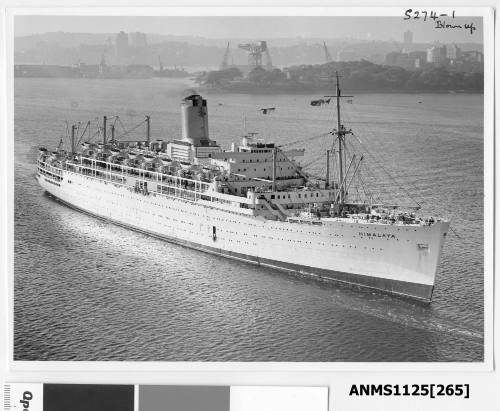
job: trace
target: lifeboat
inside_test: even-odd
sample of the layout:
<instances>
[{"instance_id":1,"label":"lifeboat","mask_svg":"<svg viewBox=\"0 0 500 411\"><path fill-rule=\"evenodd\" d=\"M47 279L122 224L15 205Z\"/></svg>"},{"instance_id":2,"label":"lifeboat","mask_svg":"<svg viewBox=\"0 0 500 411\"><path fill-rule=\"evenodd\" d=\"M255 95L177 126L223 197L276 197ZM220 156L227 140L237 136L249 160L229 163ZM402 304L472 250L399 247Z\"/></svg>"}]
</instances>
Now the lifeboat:
<instances>
[{"instance_id":1,"label":"lifeboat","mask_svg":"<svg viewBox=\"0 0 500 411\"><path fill-rule=\"evenodd\" d=\"M101 160L105 161L112 157L112 152L108 149L107 148L103 148L97 153L96 158L99 160Z\"/></svg>"},{"instance_id":2,"label":"lifeboat","mask_svg":"<svg viewBox=\"0 0 500 411\"><path fill-rule=\"evenodd\" d=\"M152 164L154 169L159 170L162 168L163 164L159 157L157 157L153 159Z\"/></svg>"},{"instance_id":3,"label":"lifeboat","mask_svg":"<svg viewBox=\"0 0 500 411\"><path fill-rule=\"evenodd\" d=\"M150 143L150 149L153 151L159 152L162 151L163 147L163 140L159 139L154 142Z\"/></svg>"},{"instance_id":4,"label":"lifeboat","mask_svg":"<svg viewBox=\"0 0 500 411\"><path fill-rule=\"evenodd\" d=\"M180 165L184 171L185 170L190 169L192 165L190 162L182 161L180 161Z\"/></svg>"}]
</instances>

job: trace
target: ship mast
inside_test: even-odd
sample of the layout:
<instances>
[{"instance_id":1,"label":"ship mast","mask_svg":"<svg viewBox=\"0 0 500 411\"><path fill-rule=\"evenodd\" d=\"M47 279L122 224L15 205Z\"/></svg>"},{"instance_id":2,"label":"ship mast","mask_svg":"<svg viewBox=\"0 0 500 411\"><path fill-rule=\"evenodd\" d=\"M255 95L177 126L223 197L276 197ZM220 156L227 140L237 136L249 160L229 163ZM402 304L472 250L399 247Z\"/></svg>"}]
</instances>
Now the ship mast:
<instances>
[{"instance_id":1,"label":"ship mast","mask_svg":"<svg viewBox=\"0 0 500 411\"><path fill-rule=\"evenodd\" d=\"M104 148L106 148L107 140L107 134L106 136L107 128L107 116L104 116L103 119L103 140Z\"/></svg>"},{"instance_id":2,"label":"ship mast","mask_svg":"<svg viewBox=\"0 0 500 411\"><path fill-rule=\"evenodd\" d=\"M345 196L346 192L343 184L345 173L344 155L345 149L345 135L351 133L351 131L345 129L341 123L340 108L340 99L346 97L354 97L352 96L345 96L341 94L339 83L339 76L338 72L335 73L336 79L336 92L335 96L324 96L330 98L334 97L336 100L337 122L337 130L332 131L332 134L337 136L338 140L338 154L339 176L339 183L341 184L339 188L340 191L338 196L340 204L343 204L345 200Z\"/></svg>"},{"instance_id":3,"label":"ship mast","mask_svg":"<svg viewBox=\"0 0 500 411\"><path fill-rule=\"evenodd\" d=\"M149 147L150 141L150 116L148 115L146 116L147 134L147 141Z\"/></svg>"},{"instance_id":4,"label":"ship mast","mask_svg":"<svg viewBox=\"0 0 500 411\"><path fill-rule=\"evenodd\" d=\"M73 157L75 153L75 137L76 125L72 125L71 132L71 157Z\"/></svg>"},{"instance_id":5,"label":"ship mast","mask_svg":"<svg viewBox=\"0 0 500 411\"><path fill-rule=\"evenodd\" d=\"M337 71L336 73L336 96L337 118L337 125L338 147L338 158L339 158L338 162L339 166L339 181L343 183L344 177L343 152L344 138L343 134L341 130L340 107L340 102L341 92L339 86L339 76ZM341 204L344 202L344 190L342 185L340 188L340 193L339 200Z\"/></svg>"}]
</instances>

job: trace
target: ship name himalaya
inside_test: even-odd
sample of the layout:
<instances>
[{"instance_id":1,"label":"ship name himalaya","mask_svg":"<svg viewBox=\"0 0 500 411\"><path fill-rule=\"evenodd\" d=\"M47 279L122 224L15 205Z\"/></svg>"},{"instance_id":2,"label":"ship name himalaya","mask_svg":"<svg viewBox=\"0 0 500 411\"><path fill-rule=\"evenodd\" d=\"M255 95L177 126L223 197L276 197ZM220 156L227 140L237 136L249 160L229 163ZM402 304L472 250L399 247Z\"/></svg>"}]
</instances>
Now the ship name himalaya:
<instances>
[{"instance_id":1,"label":"ship name himalaya","mask_svg":"<svg viewBox=\"0 0 500 411\"><path fill-rule=\"evenodd\" d=\"M304 155L304 149L285 150L282 146L260 140L251 135L244 136L238 146L234 142L230 150L224 150L209 137L207 101L199 95L191 95L181 101L182 139L167 141L150 139L150 118L146 117L146 139L139 141L127 141L117 138L114 123L109 127L106 116L99 130L100 142L78 142L76 125L71 128L71 146L66 150L60 145L54 152L40 147L37 165L37 181L48 193L72 207L129 228L195 249L289 271L430 301L443 245L450 223L434 217L420 218L413 211L373 202L371 197L363 201L350 196L364 156L347 158L346 139L351 132L342 125L340 119L340 101L342 97L337 78L336 97L337 107L337 127L328 134L333 135L331 149L326 150L326 173L324 178L313 177L303 169L296 158Z\"/></svg>"}]
</instances>

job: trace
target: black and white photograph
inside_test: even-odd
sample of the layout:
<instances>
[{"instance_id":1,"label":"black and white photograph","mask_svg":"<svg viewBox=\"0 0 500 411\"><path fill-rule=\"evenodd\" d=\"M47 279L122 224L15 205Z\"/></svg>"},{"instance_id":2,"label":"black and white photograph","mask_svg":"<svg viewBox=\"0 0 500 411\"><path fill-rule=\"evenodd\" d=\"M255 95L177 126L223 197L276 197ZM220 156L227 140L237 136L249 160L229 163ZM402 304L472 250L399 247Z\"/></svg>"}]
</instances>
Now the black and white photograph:
<instances>
[{"instance_id":1,"label":"black and white photograph","mask_svg":"<svg viewBox=\"0 0 500 411\"><path fill-rule=\"evenodd\" d=\"M485 210L493 179L493 165L486 161L485 111L493 110L485 101L485 42L482 16L464 14L462 9L440 12L427 8L405 8L386 15L153 15L17 14L13 22L13 183L13 361L79 361L353 363L484 363L485 357L485 253L490 237L485 234Z\"/></svg>"}]
</instances>

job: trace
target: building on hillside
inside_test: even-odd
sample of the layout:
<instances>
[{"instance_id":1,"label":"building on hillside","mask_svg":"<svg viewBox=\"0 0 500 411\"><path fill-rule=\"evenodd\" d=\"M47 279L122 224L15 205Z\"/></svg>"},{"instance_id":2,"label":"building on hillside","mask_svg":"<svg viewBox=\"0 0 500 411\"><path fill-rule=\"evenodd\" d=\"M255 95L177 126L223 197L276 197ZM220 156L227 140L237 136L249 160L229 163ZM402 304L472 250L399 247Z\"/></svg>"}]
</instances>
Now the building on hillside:
<instances>
[{"instance_id":1,"label":"building on hillside","mask_svg":"<svg viewBox=\"0 0 500 411\"><path fill-rule=\"evenodd\" d=\"M423 67L425 64L427 55L426 51L413 51L408 53L400 52L392 52L387 54L385 58L385 64L388 65L401 67L407 69L412 70Z\"/></svg>"},{"instance_id":2,"label":"building on hillside","mask_svg":"<svg viewBox=\"0 0 500 411\"><path fill-rule=\"evenodd\" d=\"M117 34L115 44L116 50L116 54L119 59L123 59L127 57L128 55L129 49L129 45L128 36L125 32L121 31Z\"/></svg>"},{"instance_id":3,"label":"building on hillside","mask_svg":"<svg viewBox=\"0 0 500 411\"><path fill-rule=\"evenodd\" d=\"M409 46L413 44L413 34L410 30L406 30L408 31L404 32L403 38L403 42L405 46Z\"/></svg>"},{"instance_id":4,"label":"building on hillside","mask_svg":"<svg viewBox=\"0 0 500 411\"><path fill-rule=\"evenodd\" d=\"M427 52L425 51L413 51L409 53L408 52L409 59L409 63L412 69L417 69L421 68L425 65L427 57Z\"/></svg>"},{"instance_id":5,"label":"building on hillside","mask_svg":"<svg viewBox=\"0 0 500 411\"><path fill-rule=\"evenodd\" d=\"M461 57L461 50L456 44L452 44L452 45L447 46L447 57L448 59L453 61L455 60L459 60Z\"/></svg>"},{"instance_id":6,"label":"building on hillside","mask_svg":"<svg viewBox=\"0 0 500 411\"><path fill-rule=\"evenodd\" d=\"M133 32L135 33L129 33L128 38L130 47L137 48L146 48L147 46L147 37L145 33L137 32Z\"/></svg>"},{"instance_id":7,"label":"building on hillside","mask_svg":"<svg viewBox=\"0 0 500 411\"><path fill-rule=\"evenodd\" d=\"M467 61L475 62L479 63L483 63L484 57L483 53L482 53L478 51L466 51L468 52L464 52L461 54L462 60Z\"/></svg>"},{"instance_id":8,"label":"building on hillside","mask_svg":"<svg viewBox=\"0 0 500 411\"><path fill-rule=\"evenodd\" d=\"M442 45L444 46L435 45L427 50L427 62L431 64L438 65L442 65L446 63L447 61L447 50L446 46Z\"/></svg>"},{"instance_id":9,"label":"building on hillside","mask_svg":"<svg viewBox=\"0 0 500 411\"><path fill-rule=\"evenodd\" d=\"M406 68L410 68L410 62L408 53L396 52L391 52L386 55L386 57L385 61L386 65L395 66Z\"/></svg>"}]
</instances>

